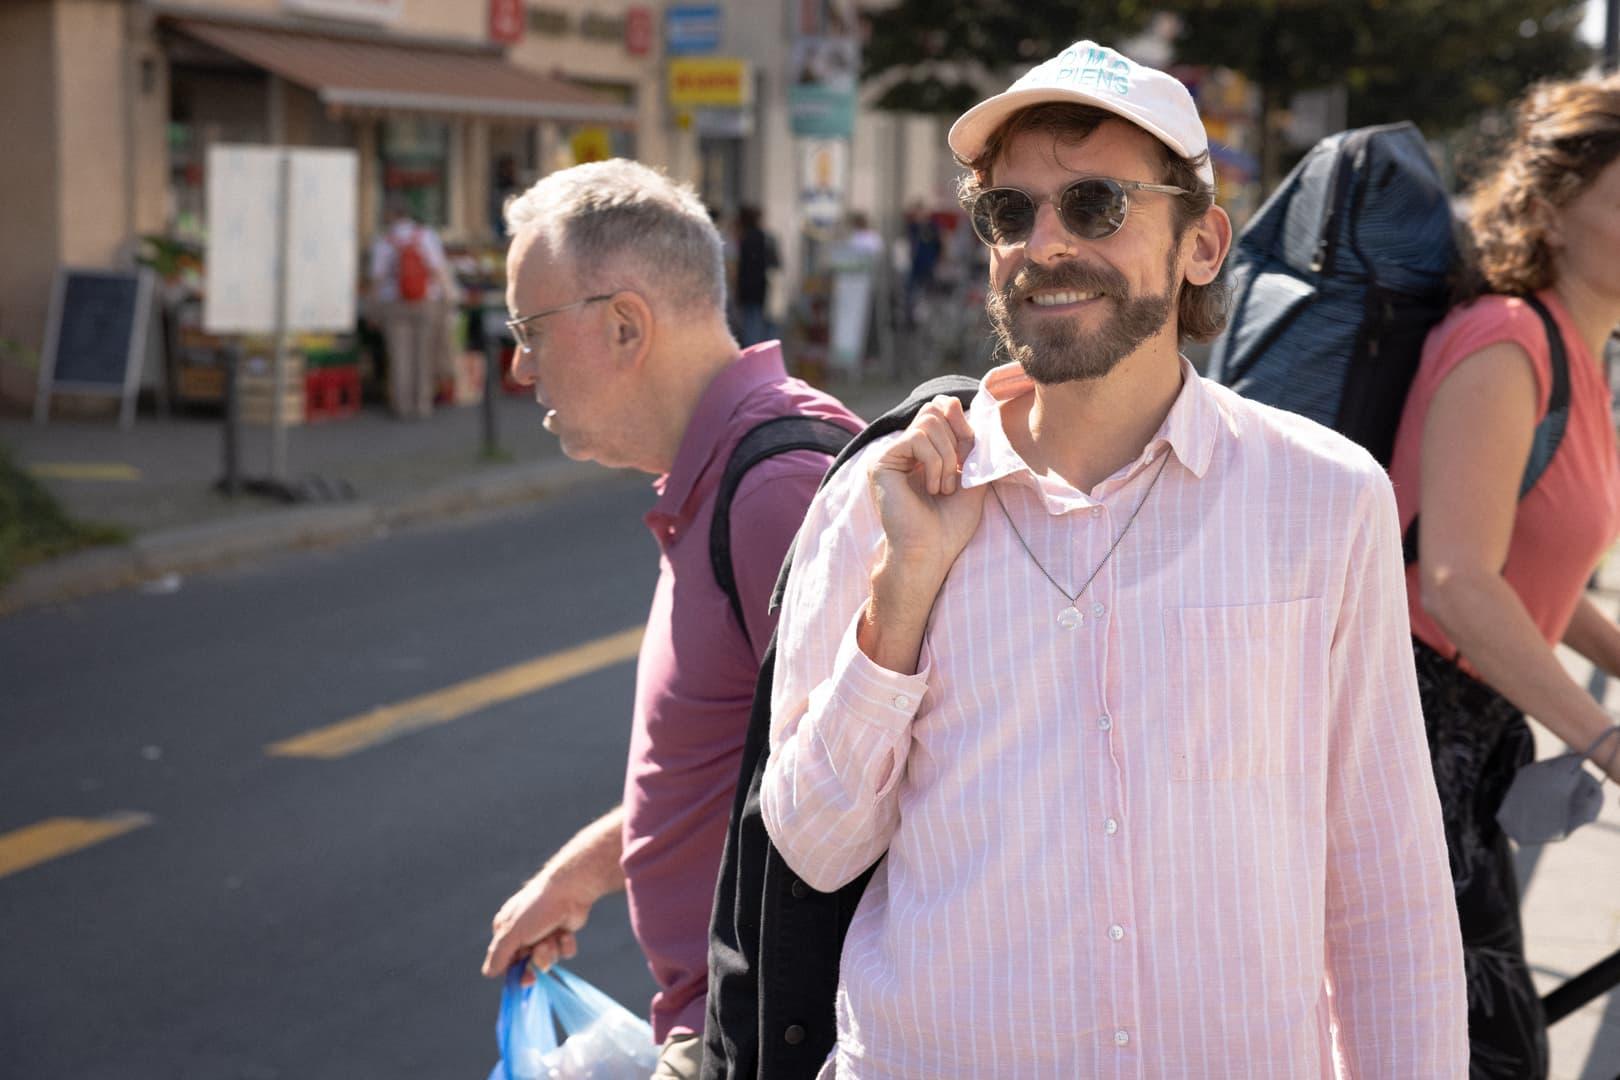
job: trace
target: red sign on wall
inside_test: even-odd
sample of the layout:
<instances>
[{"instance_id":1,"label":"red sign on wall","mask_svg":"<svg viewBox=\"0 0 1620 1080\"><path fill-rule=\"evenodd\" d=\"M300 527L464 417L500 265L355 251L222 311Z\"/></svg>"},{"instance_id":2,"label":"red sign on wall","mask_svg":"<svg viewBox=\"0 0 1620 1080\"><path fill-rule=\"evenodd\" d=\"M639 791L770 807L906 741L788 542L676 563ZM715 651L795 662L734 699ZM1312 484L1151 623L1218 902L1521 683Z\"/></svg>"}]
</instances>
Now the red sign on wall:
<instances>
[{"instance_id":1,"label":"red sign on wall","mask_svg":"<svg viewBox=\"0 0 1620 1080\"><path fill-rule=\"evenodd\" d=\"M645 56L652 50L654 30L654 21L651 11L645 7L638 6L627 9L625 16L625 46L628 53L634 56Z\"/></svg>"},{"instance_id":2,"label":"red sign on wall","mask_svg":"<svg viewBox=\"0 0 1620 1080\"><path fill-rule=\"evenodd\" d=\"M518 43L522 39L524 28L524 14L522 0L489 0L489 37L493 42L510 45Z\"/></svg>"}]
</instances>

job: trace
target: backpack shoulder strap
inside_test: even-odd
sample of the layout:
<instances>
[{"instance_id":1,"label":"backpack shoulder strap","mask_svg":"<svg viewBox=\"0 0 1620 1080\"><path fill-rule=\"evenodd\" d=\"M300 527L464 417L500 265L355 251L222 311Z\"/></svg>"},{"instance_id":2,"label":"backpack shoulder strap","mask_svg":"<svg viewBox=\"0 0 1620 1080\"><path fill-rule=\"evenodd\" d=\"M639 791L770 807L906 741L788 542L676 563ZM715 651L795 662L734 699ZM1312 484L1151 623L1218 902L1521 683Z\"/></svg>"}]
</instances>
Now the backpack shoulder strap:
<instances>
[{"instance_id":1,"label":"backpack shoulder strap","mask_svg":"<svg viewBox=\"0 0 1620 1080\"><path fill-rule=\"evenodd\" d=\"M1570 382L1567 350L1560 330L1554 317L1541 300L1533 295L1522 297L1541 319L1548 340L1551 384L1547 411L1534 430L1530 452L1517 497L1522 500L1545 474L1565 435L1570 413ZM1403 553L1407 566L1418 560L1418 518L1414 517L1403 535Z\"/></svg>"},{"instance_id":2,"label":"backpack shoulder strap","mask_svg":"<svg viewBox=\"0 0 1620 1080\"><path fill-rule=\"evenodd\" d=\"M748 471L767 459L794 451L811 450L835 457L853 436L849 428L830 420L806 416L783 416L764 421L749 430L737 444L728 460L717 492L709 539L711 567L716 582L727 596L734 614L746 637L748 628L736 582L731 554L730 508L742 480Z\"/></svg>"},{"instance_id":3,"label":"backpack shoulder strap","mask_svg":"<svg viewBox=\"0 0 1620 1080\"><path fill-rule=\"evenodd\" d=\"M979 382L966 376L946 375L931 379L915 387L904 400L875 419L845 445L829 467L821 482L821 488L850 460L877 439L904 430L925 404L942 395L955 396L966 408L979 389ZM780 607L795 554L797 536L789 548L770 601L769 611L775 613Z\"/></svg>"},{"instance_id":4,"label":"backpack shoulder strap","mask_svg":"<svg viewBox=\"0 0 1620 1080\"><path fill-rule=\"evenodd\" d=\"M764 652L755 690L721 862L710 928L708 985L703 1080L743 1080L753 1076L813 1077L834 1044L834 1009L841 942L874 868L870 868L834 894L821 894L797 881L772 845L758 805L761 780L768 755L772 688L778 641L774 633ZM947 376L923 384L847 443L828 470L829 477L875 439L904 429L927 401L944 392L968 403L979 386L973 379ZM790 547L771 603L777 610L795 551ZM792 971L792 979L761 978L762 971ZM798 1032L784 1040L782 1032Z\"/></svg>"},{"instance_id":5,"label":"backpack shoulder strap","mask_svg":"<svg viewBox=\"0 0 1620 1080\"><path fill-rule=\"evenodd\" d=\"M1567 351L1556 320L1542 301L1533 294L1523 298L1539 316L1544 326L1549 346L1551 386L1547 413L1535 428L1531 451L1519 492L1521 500L1530 491L1545 473L1565 434L1570 412L1570 381Z\"/></svg>"}]
</instances>

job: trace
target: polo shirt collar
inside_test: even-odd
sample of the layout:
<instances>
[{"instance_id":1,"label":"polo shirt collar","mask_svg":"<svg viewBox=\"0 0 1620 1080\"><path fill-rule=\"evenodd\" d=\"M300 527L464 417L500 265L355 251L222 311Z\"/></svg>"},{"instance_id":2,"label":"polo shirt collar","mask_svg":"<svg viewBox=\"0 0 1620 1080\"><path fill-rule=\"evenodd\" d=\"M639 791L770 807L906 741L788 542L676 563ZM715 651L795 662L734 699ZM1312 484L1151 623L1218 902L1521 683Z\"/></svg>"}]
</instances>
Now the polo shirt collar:
<instances>
[{"instance_id":1,"label":"polo shirt collar","mask_svg":"<svg viewBox=\"0 0 1620 1080\"><path fill-rule=\"evenodd\" d=\"M670 471L652 482L659 499L647 516L671 523L683 523L689 515L688 503L722 447L733 440L729 421L737 409L758 388L780 382L787 377L779 342L769 341L743 350L735 360L714 377L700 398L687 425Z\"/></svg>"}]
</instances>

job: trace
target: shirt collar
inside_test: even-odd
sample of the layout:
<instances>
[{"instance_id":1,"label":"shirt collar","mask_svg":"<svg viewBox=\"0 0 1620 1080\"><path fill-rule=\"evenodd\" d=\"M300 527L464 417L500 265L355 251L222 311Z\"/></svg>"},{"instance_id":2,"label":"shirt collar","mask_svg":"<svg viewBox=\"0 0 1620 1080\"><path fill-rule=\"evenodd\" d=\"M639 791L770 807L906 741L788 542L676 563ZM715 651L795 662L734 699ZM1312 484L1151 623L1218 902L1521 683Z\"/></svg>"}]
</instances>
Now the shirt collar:
<instances>
[{"instance_id":1,"label":"shirt collar","mask_svg":"<svg viewBox=\"0 0 1620 1080\"><path fill-rule=\"evenodd\" d=\"M666 520L680 519L701 478L731 434L729 420L736 410L757 388L784 380L787 376L779 342L769 341L743 350L735 360L714 377L700 398L688 422L670 471L653 482L653 487L660 497L648 516Z\"/></svg>"},{"instance_id":2,"label":"shirt collar","mask_svg":"<svg viewBox=\"0 0 1620 1080\"><path fill-rule=\"evenodd\" d=\"M1222 428L1233 429L1206 381L1185 357L1180 358L1184 383L1158 432L1144 448L1142 456L1103 483L1109 487L1157 458L1160 450L1167 446L1186 470L1202 480L1211 465L1216 441ZM963 487L977 486L1020 473L1039 481L1010 443L1002 423L1001 406L1034 389L1035 384L1015 362L993 368L980 382L980 389L969 408L968 419L975 433L975 443L963 465Z\"/></svg>"}]
</instances>

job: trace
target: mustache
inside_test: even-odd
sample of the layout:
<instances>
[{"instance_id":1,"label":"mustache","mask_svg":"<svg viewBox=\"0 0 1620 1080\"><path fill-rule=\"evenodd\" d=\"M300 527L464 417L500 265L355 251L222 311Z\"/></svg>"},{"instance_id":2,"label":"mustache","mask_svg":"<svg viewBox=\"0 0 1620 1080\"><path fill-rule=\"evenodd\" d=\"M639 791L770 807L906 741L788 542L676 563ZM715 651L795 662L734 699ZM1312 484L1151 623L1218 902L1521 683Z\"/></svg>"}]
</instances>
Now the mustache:
<instances>
[{"instance_id":1,"label":"mustache","mask_svg":"<svg viewBox=\"0 0 1620 1080\"><path fill-rule=\"evenodd\" d=\"M1038 291L1047 290L1070 290L1095 293L1105 296L1123 297L1129 290L1121 272L1111 268L1099 267L1080 262L1066 261L1051 267L1028 262L1021 268L1000 292L1004 304L1009 308Z\"/></svg>"}]
</instances>

